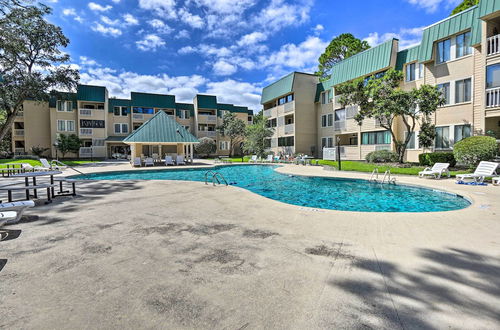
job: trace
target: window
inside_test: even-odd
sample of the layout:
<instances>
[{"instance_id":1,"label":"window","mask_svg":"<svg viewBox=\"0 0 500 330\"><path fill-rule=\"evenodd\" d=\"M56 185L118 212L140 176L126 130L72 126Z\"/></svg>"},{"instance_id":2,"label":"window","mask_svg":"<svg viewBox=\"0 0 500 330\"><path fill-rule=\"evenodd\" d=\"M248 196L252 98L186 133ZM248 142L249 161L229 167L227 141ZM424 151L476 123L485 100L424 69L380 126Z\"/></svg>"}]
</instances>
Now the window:
<instances>
[{"instance_id":1,"label":"window","mask_svg":"<svg viewBox=\"0 0 500 330\"><path fill-rule=\"evenodd\" d=\"M328 103L332 103L333 99L333 93L331 89L327 91L329 92L327 94L328 98Z\"/></svg>"},{"instance_id":2,"label":"window","mask_svg":"<svg viewBox=\"0 0 500 330\"><path fill-rule=\"evenodd\" d=\"M435 141L435 148L438 149L446 149L450 147L449 140L449 128L448 126L445 126L441 127L436 127L435 130L436 134Z\"/></svg>"},{"instance_id":3,"label":"window","mask_svg":"<svg viewBox=\"0 0 500 330\"><path fill-rule=\"evenodd\" d=\"M458 58L469 55L472 53L472 49L470 45L471 36L471 32L467 32L462 34L461 34L456 37L456 58Z\"/></svg>"},{"instance_id":4,"label":"window","mask_svg":"<svg viewBox=\"0 0 500 330\"><path fill-rule=\"evenodd\" d=\"M437 85L438 89L442 92L445 99L445 105L451 104L450 103L450 83L443 83L445 84L441 84Z\"/></svg>"},{"instance_id":5,"label":"window","mask_svg":"<svg viewBox=\"0 0 500 330\"><path fill-rule=\"evenodd\" d=\"M322 127L327 127L327 115L322 115L321 119L322 123Z\"/></svg>"},{"instance_id":6,"label":"window","mask_svg":"<svg viewBox=\"0 0 500 330\"><path fill-rule=\"evenodd\" d=\"M73 102L71 101L63 101L59 100L58 102L57 100L57 105L56 107L58 112L69 112L73 111Z\"/></svg>"},{"instance_id":7,"label":"window","mask_svg":"<svg viewBox=\"0 0 500 330\"><path fill-rule=\"evenodd\" d=\"M219 144L219 150L229 150L229 142L227 141L220 141Z\"/></svg>"},{"instance_id":8,"label":"window","mask_svg":"<svg viewBox=\"0 0 500 330\"><path fill-rule=\"evenodd\" d=\"M115 123L114 126L114 130L115 134L128 134L128 124L124 123Z\"/></svg>"},{"instance_id":9,"label":"window","mask_svg":"<svg viewBox=\"0 0 500 330\"><path fill-rule=\"evenodd\" d=\"M455 82L455 103L459 103L470 102L471 100L471 78L463 80L459 80Z\"/></svg>"},{"instance_id":10,"label":"window","mask_svg":"<svg viewBox=\"0 0 500 330\"><path fill-rule=\"evenodd\" d=\"M189 119L190 117L190 111L188 110L179 110L179 118L184 119Z\"/></svg>"},{"instance_id":11,"label":"window","mask_svg":"<svg viewBox=\"0 0 500 330\"><path fill-rule=\"evenodd\" d=\"M74 120L57 120L57 131L62 132L66 131L69 132L74 132L75 130L75 124Z\"/></svg>"},{"instance_id":12,"label":"window","mask_svg":"<svg viewBox=\"0 0 500 330\"><path fill-rule=\"evenodd\" d=\"M417 65L416 63L406 64L406 82L416 81L416 69Z\"/></svg>"},{"instance_id":13,"label":"window","mask_svg":"<svg viewBox=\"0 0 500 330\"><path fill-rule=\"evenodd\" d=\"M277 119L275 118L273 119L269 119L267 123L268 127L277 127Z\"/></svg>"},{"instance_id":14,"label":"window","mask_svg":"<svg viewBox=\"0 0 500 330\"><path fill-rule=\"evenodd\" d=\"M362 144L365 145L371 145L390 144L391 142L391 136L389 131L381 131L377 132L366 132L362 133Z\"/></svg>"},{"instance_id":15,"label":"window","mask_svg":"<svg viewBox=\"0 0 500 330\"><path fill-rule=\"evenodd\" d=\"M126 106L115 106L114 109L114 116L127 116L128 110Z\"/></svg>"},{"instance_id":16,"label":"window","mask_svg":"<svg viewBox=\"0 0 500 330\"><path fill-rule=\"evenodd\" d=\"M188 133L190 130L190 126L183 126L186 131L187 129Z\"/></svg>"},{"instance_id":17,"label":"window","mask_svg":"<svg viewBox=\"0 0 500 330\"><path fill-rule=\"evenodd\" d=\"M500 87L500 64L497 64L493 65L487 66L486 73L486 88L488 89Z\"/></svg>"},{"instance_id":18,"label":"window","mask_svg":"<svg viewBox=\"0 0 500 330\"><path fill-rule=\"evenodd\" d=\"M286 103L292 102L294 100L294 96L295 95L291 94L287 96L286 99Z\"/></svg>"},{"instance_id":19,"label":"window","mask_svg":"<svg viewBox=\"0 0 500 330\"><path fill-rule=\"evenodd\" d=\"M438 64L446 62L450 60L451 39L447 39L437 43L437 56L436 61Z\"/></svg>"},{"instance_id":20,"label":"window","mask_svg":"<svg viewBox=\"0 0 500 330\"><path fill-rule=\"evenodd\" d=\"M323 105L327 103L326 100L326 94L327 93L323 92L321 94L321 104L323 104Z\"/></svg>"},{"instance_id":21,"label":"window","mask_svg":"<svg viewBox=\"0 0 500 330\"><path fill-rule=\"evenodd\" d=\"M323 138L322 139L322 148L330 148L334 147L333 142L333 137L325 137Z\"/></svg>"},{"instance_id":22,"label":"window","mask_svg":"<svg viewBox=\"0 0 500 330\"><path fill-rule=\"evenodd\" d=\"M454 141L455 143L458 142L463 139L471 136L471 126L469 125L456 125L454 128Z\"/></svg>"},{"instance_id":23,"label":"window","mask_svg":"<svg viewBox=\"0 0 500 330\"><path fill-rule=\"evenodd\" d=\"M278 146L281 147L289 147L294 146L294 137L292 136L288 137L282 137L278 138Z\"/></svg>"},{"instance_id":24,"label":"window","mask_svg":"<svg viewBox=\"0 0 500 330\"><path fill-rule=\"evenodd\" d=\"M154 114L154 109L152 108L134 107L133 109L133 113L142 114Z\"/></svg>"},{"instance_id":25,"label":"window","mask_svg":"<svg viewBox=\"0 0 500 330\"><path fill-rule=\"evenodd\" d=\"M410 139L407 145L407 149L416 149L416 136L415 132L412 132L410 138ZM409 132L405 132L405 138L407 138Z\"/></svg>"},{"instance_id":26,"label":"window","mask_svg":"<svg viewBox=\"0 0 500 330\"><path fill-rule=\"evenodd\" d=\"M335 121L338 122L342 122L346 120L346 110L344 109L340 109L335 111Z\"/></svg>"},{"instance_id":27,"label":"window","mask_svg":"<svg viewBox=\"0 0 500 330\"><path fill-rule=\"evenodd\" d=\"M425 68L423 63L419 63L418 75L418 79L422 79L424 78L424 74Z\"/></svg>"},{"instance_id":28,"label":"window","mask_svg":"<svg viewBox=\"0 0 500 330\"><path fill-rule=\"evenodd\" d=\"M333 114L328 114L327 117L327 124L329 127L333 126Z\"/></svg>"}]
</instances>

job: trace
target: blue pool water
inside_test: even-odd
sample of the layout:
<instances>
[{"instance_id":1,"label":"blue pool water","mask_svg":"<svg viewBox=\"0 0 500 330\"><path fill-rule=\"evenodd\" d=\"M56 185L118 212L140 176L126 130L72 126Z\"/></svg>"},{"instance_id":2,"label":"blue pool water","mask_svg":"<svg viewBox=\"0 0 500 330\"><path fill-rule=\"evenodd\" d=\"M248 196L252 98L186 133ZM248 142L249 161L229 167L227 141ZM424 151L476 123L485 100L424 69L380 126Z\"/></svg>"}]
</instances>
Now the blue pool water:
<instances>
[{"instance_id":1,"label":"blue pool water","mask_svg":"<svg viewBox=\"0 0 500 330\"><path fill-rule=\"evenodd\" d=\"M465 208L470 205L469 201L456 195L424 188L402 185L393 185L372 183L365 180L332 178L291 176L275 172L276 166L254 165L239 165L237 166L219 166L215 169L222 174L230 184L243 188L268 198L290 204L315 208L349 211L374 212L431 212L457 210ZM73 177L75 178L93 180L173 180L196 181L204 182L207 168L197 168L195 169L155 170L145 170L97 173Z\"/></svg>"}]
</instances>

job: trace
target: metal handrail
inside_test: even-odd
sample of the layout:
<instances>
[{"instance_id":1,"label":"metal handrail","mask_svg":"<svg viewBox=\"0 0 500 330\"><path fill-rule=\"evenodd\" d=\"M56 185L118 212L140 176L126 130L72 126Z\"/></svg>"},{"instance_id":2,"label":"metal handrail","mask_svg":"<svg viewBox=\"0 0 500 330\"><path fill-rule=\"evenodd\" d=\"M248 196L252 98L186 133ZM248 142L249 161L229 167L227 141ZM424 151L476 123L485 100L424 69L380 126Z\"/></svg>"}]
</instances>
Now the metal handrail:
<instances>
[{"instance_id":1,"label":"metal handrail","mask_svg":"<svg viewBox=\"0 0 500 330\"><path fill-rule=\"evenodd\" d=\"M219 172L215 172L212 179L213 184L215 187L215 181L217 181L217 184L221 184L219 180L219 178L223 180L225 185L228 186L228 183L224 176L220 173Z\"/></svg>"},{"instance_id":2,"label":"metal handrail","mask_svg":"<svg viewBox=\"0 0 500 330\"><path fill-rule=\"evenodd\" d=\"M392 171L389 170L385 171L384 176L382 182L383 183L385 183L386 177L387 179L387 183L391 183L395 184L396 180L396 178L391 178L391 172Z\"/></svg>"},{"instance_id":3,"label":"metal handrail","mask_svg":"<svg viewBox=\"0 0 500 330\"><path fill-rule=\"evenodd\" d=\"M375 168L372 172L371 176L370 177L369 181L372 181L377 182L378 180L379 171L378 168ZM373 178L375 175L375 179Z\"/></svg>"},{"instance_id":4,"label":"metal handrail","mask_svg":"<svg viewBox=\"0 0 500 330\"><path fill-rule=\"evenodd\" d=\"M213 180L213 176L217 173L213 171L207 171L205 174L205 184L208 185L208 175L211 174L212 176L212 182Z\"/></svg>"}]
</instances>

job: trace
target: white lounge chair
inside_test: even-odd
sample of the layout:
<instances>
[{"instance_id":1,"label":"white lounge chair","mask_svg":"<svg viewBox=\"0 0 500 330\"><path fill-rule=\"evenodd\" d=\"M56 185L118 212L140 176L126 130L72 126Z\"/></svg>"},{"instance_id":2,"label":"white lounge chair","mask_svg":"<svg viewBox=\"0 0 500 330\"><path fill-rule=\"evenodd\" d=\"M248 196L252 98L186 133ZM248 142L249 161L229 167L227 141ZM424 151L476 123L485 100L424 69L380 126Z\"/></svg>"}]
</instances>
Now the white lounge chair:
<instances>
[{"instance_id":1,"label":"white lounge chair","mask_svg":"<svg viewBox=\"0 0 500 330\"><path fill-rule=\"evenodd\" d=\"M176 164L179 165L186 165L184 156L182 155L178 155L176 159Z\"/></svg>"},{"instance_id":2,"label":"white lounge chair","mask_svg":"<svg viewBox=\"0 0 500 330\"><path fill-rule=\"evenodd\" d=\"M435 163L432 168L428 167L423 170L423 171L419 172L419 177L422 178L426 176L432 176L436 179L440 179L442 175L446 174L449 178L450 176L449 168L450 164L448 163Z\"/></svg>"},{"instance_id":3,"label":"white lounge chair","mask_svg":"<svg viewBox=\"0 0 500 330\"><path fill-rule=\"evenodd\" d=\"M141 167L142 165L142 161L140 157L135 157L133 162L133 166L136 167Z\"/></svg>"},{"instance_id":4,"label":"white lounge chair","mask_svg":"<svg viewBox=\"0 0 500 330\"><path fill-rule=\"evenodd\" d=\"M493 185L497 186L500 185L500 177L494 177L493 179L492 177L492 181Z\"/></svg>"},{"instance_id":5,"label":"white lounge chair","mask_svg":"<svg viewBox=\"0 0 500 330\"><path fill-rule=\"evenodd\" d=\"M262 162L271 163L273 162L273 155L268 155L267 158Z\"/></svg>"},{"instance_id":6,"label":"white lounge chair","mask_svg":"<svg viewBox=\"0 0 500 330\"><path fill-rule=\"evenodd\" d=\"M145 164L146 168L148 166L154 166L154 162L153 158L149 157L148 156L145 160Z\"/></svg>"},{"instance_id":7,"label":"white lounge chair","mask_svg":"<svg viewBox=\"0 0 500 330\"><path fill-rule=\"evenodd\" d=\"M0 212L9 212L11 211L16 213L16 217L13 219L7 220L4 222L8 224L11 223L17 223L21 218L24 212L29 208L35 207L35 203L32 201L18 201L20 202L1 203L0 206Z\"/></svg>"},{"instance_id":8,"label":"white lounge chair","mask_svg":"<svg viewBox=\"0 0 500 330\"><path fill-rule=\"evenodd\" d=\"M62 169L66 169L68 166L65 164L57 160L52 160L50 163L51 170L52 169L60 170Z\"/></svg>"},{"instance_id":9,"label":"white lounge chair","mask_svg":"<svg viewBox=\"0 0 500 330\"><path fill-rule=\"evenodd\" d=\"M22 169L26 171L50 171L51 169L50 167L38 166L33 166L27 163L23 163L25 164L22 164Z\"/></svg>"},{"instance_id":10,"label":"white lounge chair","mask_svg":"<svg viewBox=\"0 0 500 330\"><path fill-rule=\"evenodd\" d=\"M174 165L173 159L172 156L166 156L165 159L165 164L166 166L170 165Z\"/></svg>"},{"instance_id":11,"label":"white lounge chair","mask_svg":"<svg viewBox=\"0 0 500 330\"><path fill-rule=\"evenodd\" d=\"M251 163L257 163L258 158L257 155L253 155L249 161Z\"/></svg>"},{"instance_id":12,"label":"white lounge chair","mask_svg":"<svg viewBox=\"0 0 500 330\"><path fill-rule=\"evenodd\" d=\"M17 212L11 211L7 212L0 212L0 226L1 226L6 223L15 220L17 217Z\"/></svg>"},{"instance_id":13,"label":"white lounge chair","mask_svg":"<svg viewBox=\"0 0 500 330\"><path fill-rule=\"evenodd\" d=\"M494 162L481 161L473 174L460 174L456 176L459 181L463 181L466 179L471 179L475 182L478 183L482 183L486 177L490 177L495 176L496 170L499 164Z\"/></svg>"}]
</instances>

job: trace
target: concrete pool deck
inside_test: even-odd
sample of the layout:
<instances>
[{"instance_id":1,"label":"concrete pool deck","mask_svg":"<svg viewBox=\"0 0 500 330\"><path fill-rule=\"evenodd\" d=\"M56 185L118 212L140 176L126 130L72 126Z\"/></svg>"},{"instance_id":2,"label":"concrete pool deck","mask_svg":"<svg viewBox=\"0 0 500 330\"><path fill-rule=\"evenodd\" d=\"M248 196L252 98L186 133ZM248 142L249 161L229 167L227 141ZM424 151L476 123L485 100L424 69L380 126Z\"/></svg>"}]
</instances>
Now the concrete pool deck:
<instances>
[{"instance_id":1,"label":"concrete pool deck","mask_svg":"<svg viewBox=\"0 0 500 330\"><path fill-rule=\"evenodd\" d=\"M474 202L469 208L457 211L432 213L362 213L312 209L280 203L236 187L215 187L196 182L154 181L119 181L87 182L78 184L78 198L59 197L52 205L41 205L27 212L28 217L21 223L0 228L7 239L0 242L0 328L159 328L176 329L209 328L240 329L427 328L489 329L500 328L500 187L462 186L449 179L437 181L397 175L398 182L443 189L466 196ZM277 170L293 175L342 176L368 179L369 174L325 171L320 167L288 165ZM79 168L86 172L132 169L127 163L109 163Z\"/></svg>"}]
</instances>

